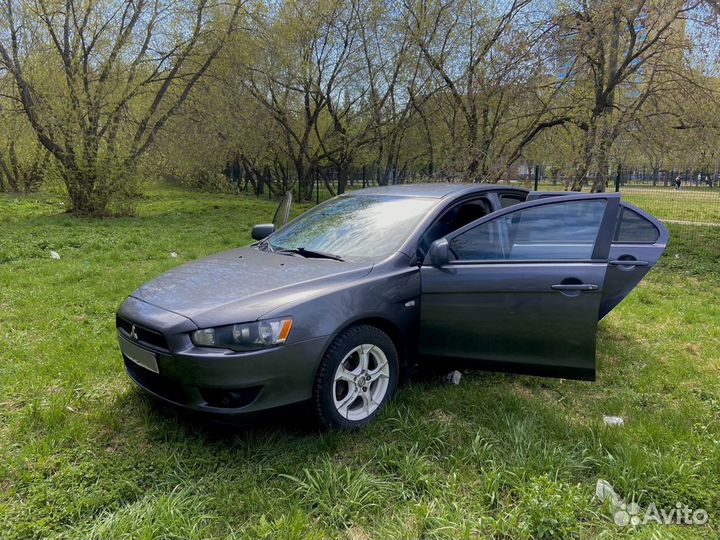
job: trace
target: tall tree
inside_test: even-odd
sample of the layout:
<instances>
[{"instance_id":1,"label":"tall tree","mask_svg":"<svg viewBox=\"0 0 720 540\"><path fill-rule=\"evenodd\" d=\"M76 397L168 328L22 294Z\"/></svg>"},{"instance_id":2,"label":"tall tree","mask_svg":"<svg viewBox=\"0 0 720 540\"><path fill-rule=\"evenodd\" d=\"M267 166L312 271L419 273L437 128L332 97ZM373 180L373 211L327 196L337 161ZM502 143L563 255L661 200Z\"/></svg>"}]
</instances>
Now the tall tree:
<instances>
[{"instance_id":1,"label":"tall tree","mask_svg":"<svg viewBox=\"0 0 720 540\"><path fill-rule=\"evenodd\" d=\"M572 189L581 189L592 166L597 165L591 191L605 191L608 178L610 150L622 127L637 120L637 116L650 96L662 90L674 70L681 68L684 43L684 22L688 14L699 7L700 2L684 2L680 0L637 0L587 1L583 0L563 5L558 16L559 26L565 54L575 63L573 100L578 105L573 119L583 132L582 148Z\"/></svg>"},{"instance_id":2,"label":"tall tree","mask_svg":"<svg viewBox=\"0 0 720 540\"><path fill-rule=\"evenodd\" d=\"M218 55L227 38L238 26L242 0L236 0L230 5L209 0L190 1L154 0L2 0L0 7L0 65L12 75L23 110L39 141L57 160L74 212L83 215L104 215L115 197L128 191L134 169L168 119L182 106L192 89Z\"/></svg>"},{"instance_id":3,"label":"tall tree","mask_svg":"<svg viewBox=\"0 0 720 540\"><path fill-rule=\"evenodd\" d=\"M541 114L518 115L518 104L528 105L544 70L541 47L549 29L544 20L534 20L530 13L531 0L514 0L499 6L495 3L466 0L439 2L421 0L405 3L408 29L421 56L435 75L448 101L447 105L453 125L449 128L454 138L455 167L462 169L466 178L475 181L495 178L505 165L502 154L511 148L510 161L517 159L520 150L541 130L564 122L566 118L546 119L548 111L540 102ZM510 139L503 144L499 135L504 129L512 132ZM458 127L454 124L458 118L462 121Z\"/></svg>"}]
</instances>

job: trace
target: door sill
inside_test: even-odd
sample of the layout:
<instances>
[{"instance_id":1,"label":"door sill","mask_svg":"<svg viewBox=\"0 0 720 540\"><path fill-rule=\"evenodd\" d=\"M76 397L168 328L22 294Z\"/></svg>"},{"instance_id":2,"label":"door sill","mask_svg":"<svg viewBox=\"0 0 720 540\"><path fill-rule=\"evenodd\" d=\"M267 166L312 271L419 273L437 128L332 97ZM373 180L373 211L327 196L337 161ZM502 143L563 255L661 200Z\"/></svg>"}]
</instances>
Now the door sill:
<instances>
[{"instance_id":1,"label":"door sill","mask_svg":"<svg viewBox=\"0 0 720 540\"><path fill-rule=\"evenodd\" d=\"M571 379L576 380L595 381L595 369L563 366L549 366L517 362L507 362L450 357L438 356L421 356L420 364L435 370L442 365L443 370L457 368L482 370L487 371L539 376L545 377Z\"/></svg>"}]
</instances>

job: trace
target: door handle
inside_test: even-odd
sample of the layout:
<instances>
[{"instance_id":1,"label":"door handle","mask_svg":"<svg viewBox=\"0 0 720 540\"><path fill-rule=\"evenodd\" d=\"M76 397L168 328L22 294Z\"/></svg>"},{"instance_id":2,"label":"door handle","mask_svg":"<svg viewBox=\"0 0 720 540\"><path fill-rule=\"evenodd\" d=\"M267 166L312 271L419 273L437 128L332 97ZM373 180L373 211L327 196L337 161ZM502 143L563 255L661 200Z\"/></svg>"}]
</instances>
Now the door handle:
<instances>
[{"instance_id":1,"label":"door handle","mask_svg":"<svg viewBox=\"0 0 720 540\"><path fill-rule=\"evenodd\" d=\"M552 290L569 291L587 291L598 290L599 286L596 284L564 284L556 284L551 286Z\"/></svg>"},{"instance_id":2,"label":"door handle","mask_svg":"<svg viewBox=\"0 0 720 540\"><path fill-rule=\"evenodd\" d=\"M608 261L608 264L614 266L622 266L626 267L639 266L648 266L649 262L647 261L631 259L620 259L616 260L612 260Z\"/></svg>"}]
</instances>

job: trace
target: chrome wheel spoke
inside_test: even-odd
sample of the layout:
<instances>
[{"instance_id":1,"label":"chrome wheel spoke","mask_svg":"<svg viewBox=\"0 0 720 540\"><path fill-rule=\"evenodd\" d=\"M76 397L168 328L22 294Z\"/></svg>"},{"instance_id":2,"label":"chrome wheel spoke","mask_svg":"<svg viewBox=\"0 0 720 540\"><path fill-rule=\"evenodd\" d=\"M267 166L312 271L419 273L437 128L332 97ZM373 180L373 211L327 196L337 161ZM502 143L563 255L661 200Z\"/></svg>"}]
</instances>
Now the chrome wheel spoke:
<instances>
[{"instance_id":1,"label":"chrome wheel spoke","mask_svg":"<svg viewBox=\"0 0 720 540\"><path fill-rule=\"evenodd\" d=\"M365 345L361 345L358 352L360 356L360 360L359 367L361 373L365 372L369 369L370 359L370 354L372 350L376 346L367 344Z\"/></svg>"},{"instance_id":2,"label":"chrome wheel spoke","mask_svg":"<svg viewBox=\"0 0 720 540\"><path fill-rule=\"evenodd\" d=\"M370 377L369 381L373 382L381 378L389 378L389 365L387 361L379 365L374 369L368 372L369 377Z\"/></svg>"},{"instance_id":3,"label":"chrome wheel spoke","mask_svg":"<svg viewBox=\"0 0 720 540\"><path fill-rule=\"evenodd\" d=\"M346 382L351 385L354 385L356 376L356 374L349 370L341 363L336 373L335 378L336 382L341 380Z\"/></svg>"},{"instance_id":4,"label":"chrome wheel spoke","mask_svg":"<svg viewBox=\"0 0 720 540\"><path fill-rule=\"evenodd\" d=\"M346 418L349 418L349 413L348 408L358 397L360 393L354 385L349 388L348 394L339 401L336 400L336 406L340 414Z\"/></svg>"},{"instance_id":5,"label":"chrome wheel spoke","mask_svg":"<svg viewBox=\"0 0 720 540\"><path fill-rule=\"evenodd\" d=\"M368 392L362 392L360 395L362 402L362 411L366 416L370 415L374 407L373 408L374 403L371 396Z\"/></svg>"}]
</instances>

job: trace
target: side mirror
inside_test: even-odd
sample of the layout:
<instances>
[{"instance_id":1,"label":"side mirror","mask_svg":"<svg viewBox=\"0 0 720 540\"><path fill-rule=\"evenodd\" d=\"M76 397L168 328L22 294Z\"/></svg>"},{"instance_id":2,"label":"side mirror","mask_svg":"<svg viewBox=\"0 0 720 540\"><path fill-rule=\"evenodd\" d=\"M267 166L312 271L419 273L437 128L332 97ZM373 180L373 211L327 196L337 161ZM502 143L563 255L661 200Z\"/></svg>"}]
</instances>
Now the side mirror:
<instances>
[{"instance_id":1,"label":"side mirror","mask_svg":"<svg viewBox=\"0 0 720 540\"><path fill-rule=\"evenodd\" d=\"M448 264L450 260L449 248L449 244L447 240L443 238L436 240L431 244L429 252L430 260L433 266L440 267Z\"/></svg>"},{"instance_id":2,"label":"side mirror","mask_svg":"<svg viewBox=\"0 0 720 540\"><path fill-rule=\"evenodd\" d=\"M251 235L252 239L257 240L262 240L267 237L275 231L275 225L271 223L267 224L256 224L252 229Z\"/></svg>"}]
</instances>

